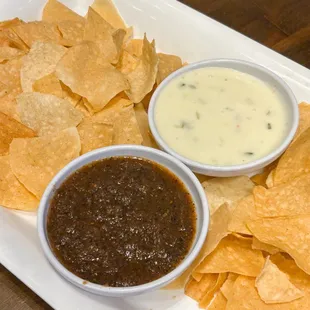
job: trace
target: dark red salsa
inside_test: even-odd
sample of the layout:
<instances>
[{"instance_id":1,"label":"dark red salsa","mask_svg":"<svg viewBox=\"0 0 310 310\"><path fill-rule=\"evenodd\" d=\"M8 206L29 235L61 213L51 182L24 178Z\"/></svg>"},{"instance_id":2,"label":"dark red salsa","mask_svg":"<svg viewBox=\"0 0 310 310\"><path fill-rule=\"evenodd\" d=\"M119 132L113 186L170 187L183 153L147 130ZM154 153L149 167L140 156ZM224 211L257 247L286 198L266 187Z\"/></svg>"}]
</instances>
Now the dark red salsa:
<instances>
[{"instance_id":1,"label":"dark red salsa","mask_svg":"<svg viewBox=\"0 0 310 310\"><path fill-rule=\"evenodd\" d=\"M52 249L59 261L69 270L76 275L87 281L107 286L122 287L138 285L153 281L165 275L171 271L181 262L188 252L194 239L196 226L196 217L194 205L191 197L181 181L165 168L153 162L141 158L131 157L113 157L91 163L82 168L69 177L56 192L52 200L48 215L47 230L49 241Z\"/></svg>"}]
</instances>

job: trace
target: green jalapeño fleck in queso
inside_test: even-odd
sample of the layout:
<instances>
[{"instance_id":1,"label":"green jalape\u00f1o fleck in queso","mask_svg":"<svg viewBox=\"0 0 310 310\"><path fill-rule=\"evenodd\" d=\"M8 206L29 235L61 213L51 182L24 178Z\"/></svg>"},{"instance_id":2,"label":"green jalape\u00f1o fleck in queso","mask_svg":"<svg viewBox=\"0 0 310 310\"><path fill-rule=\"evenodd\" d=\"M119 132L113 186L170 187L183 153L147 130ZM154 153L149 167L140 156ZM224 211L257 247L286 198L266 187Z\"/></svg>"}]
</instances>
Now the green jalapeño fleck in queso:
<instances>
[{"instance_id":1,"label":"green jalape\u00f1o fleck in queso","mask_svg":"<svg viewBox=\"0 0 310 310\"><path fill-rule=\"evenodd\" d=\"M278 147L288 133L288 125L289 113L281 99L281 95L274 87L251 75L227 68L215 67L206 67L186 72L172 80L163 88L157 100L155 108L155 123L158 131L163 140L176 152L189 159L205 164L224 166L244 164L263 157Z\"/></svg>"}]
</instances>

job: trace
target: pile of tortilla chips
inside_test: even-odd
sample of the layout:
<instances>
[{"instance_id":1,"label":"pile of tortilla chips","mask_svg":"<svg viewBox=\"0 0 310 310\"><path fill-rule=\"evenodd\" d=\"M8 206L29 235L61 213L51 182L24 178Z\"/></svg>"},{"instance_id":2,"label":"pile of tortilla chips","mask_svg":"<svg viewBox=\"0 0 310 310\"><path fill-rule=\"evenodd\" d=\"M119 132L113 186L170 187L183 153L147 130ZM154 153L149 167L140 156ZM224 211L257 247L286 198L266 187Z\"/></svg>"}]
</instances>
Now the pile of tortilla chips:
<instances>
[{"instance_id":1,"label":"pile of tortilla chips","mask_svg":"<svg viewBox=\"0 0 310 310\"><path fill-rule=\"evenodd\" d=\"M127 26L110 0L96 0L84 18L56 0L49 0L44 8L41 21L25 22L17 18L0 23L0 205L10 208L30 211L37 209L39 200L48 184L58 171L75 158L85 153L101 147L117 144L139 144L157 147L150 133L146 111L151 94L160 82L171 73L184 65L178 56L156 53L155 41L149 42L146 36L141 39L132 39L133 29Z\"/></svg>"},{"instance_id":2,"label":"pile of tortilla chips","mask_svg":"<svg viewBox=\"0 0 310 310\"><path fill-rule=\"evenodd\" d=\"M68 163L82 154L98 148L115 144L141 144L157 148L150 133L146 111L151 96L157 85L171 73L184 65L179 57L155 52L155 42L149 42L145 36L141 39L132 39L132 27L127 27L111 0L96 0L84 18L55 0L49 0L43 11L42 21L24 22L18 18L0 23L0 204L9 208L31 211L36 210L40 198L53 176ZM279 160L265 168L264 172L251 178L244 176L232 178L210 178L197 175L202 183L209 200L211 219L208 235L201 251L195 261L183 275L170 284L168 288L184 288L187 295L198 301L200 308L235 310L310 309L310 113L310 105L302 103L300 107L300 125L293 142Z\"/></svg>"},{"instance_id":3,"label":"pile of tortilla chips","mask_svg":"<svg viewBox=\"0 0 310 310\"><path fill-rule=\"evenodd\" d=\"M215 178L207 180L202 183L209 200L211 219L208 235L201 251L197 258L188 270L166 288L180 288L185 287L185 293L197 301L200 308L235 310L286 310L297 310L310 309L310 105L302 102L299 107L300 111L300 124L296 135L293 141L281 158L267 167L261 174L249 178L244 176L231 178Z\"/></svg>"}]
</instances>

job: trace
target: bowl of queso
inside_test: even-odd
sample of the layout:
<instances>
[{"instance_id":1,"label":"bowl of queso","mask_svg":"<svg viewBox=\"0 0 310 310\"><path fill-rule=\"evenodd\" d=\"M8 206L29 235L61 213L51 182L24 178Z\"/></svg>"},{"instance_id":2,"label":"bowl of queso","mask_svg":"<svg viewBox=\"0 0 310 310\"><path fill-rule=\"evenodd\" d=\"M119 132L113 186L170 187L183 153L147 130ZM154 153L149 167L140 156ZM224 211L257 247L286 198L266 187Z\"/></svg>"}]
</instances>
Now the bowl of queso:
<instances>
[{"instance_id":1,"label":"bowl of queso","mask_svg":"<svg viewBox=\"0 0 310 310\"><path fill-rule=\"evenodd\" d=\"M41 243L46 256L54 268L66 279L80 288L96 294L115 297L122 297L140 294L154 290L166 285L183 273L198 255L206 237L209 223L209 213L208 204L202 186L190 169L173 157L161 151L141 146L122 145L104 148L88 153L72 162L59 172L48 186L41 200L38 215L38 230Z\"/></svg>"},{"instance_id":2,"label":"bowl of queso","mask_svg":"<svg viewBox=\"0 0 310 310\"><path fill-rule=\"evenodd\" d=\"M195 172L213 176L234 176L249 173L264 167L280 156L288 146L294 136L298 126L298 104L291 90L283 80L268 69L250 62L228 59L214 59L191 64L175 72L162 82L153 95L149 107L149 121L151 131L161 149L169 153L183 162Z\"/></svg>"}]
</instances>

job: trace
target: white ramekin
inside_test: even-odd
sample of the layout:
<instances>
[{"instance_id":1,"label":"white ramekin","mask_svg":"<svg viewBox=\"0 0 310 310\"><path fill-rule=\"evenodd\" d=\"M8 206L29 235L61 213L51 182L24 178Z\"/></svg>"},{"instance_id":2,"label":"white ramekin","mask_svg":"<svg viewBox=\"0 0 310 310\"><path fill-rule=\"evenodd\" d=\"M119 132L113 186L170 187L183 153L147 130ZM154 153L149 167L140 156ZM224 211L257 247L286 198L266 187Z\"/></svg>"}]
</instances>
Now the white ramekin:
<instances>
[{"instance_id":1,"label":"white ramekin","mask_svg":"<svg viewBox=\"0 0 310 310\"><path fill-rule=\"evenodd\" d=\"M170 155L158 150L146 147L134 145L119 145L99 149L88 153L74 160L65 167L55 176L46 189L41 199L38 214L37 226L39 237L44 253L51 264L62 276L73 284L89 292L101 295L116 297L122 297L136 295L148 292L163 287L175 279L186 270L197 256L203 244L207 234L209 222L209 211L207 199L201 184L189 168L188 168L181 162ZM85 279L80 278L69 271L60 263L52 251L50 247L47 235L46 226L47 216L51 200L55 192L67 178L78 169L94 161L115 156L129 156L146 158L161 165L166 167L180 179L189 191L194 201L197 216L196 227L196 235L192 246L188 254L182 262L173 271L159 279L152 282L137 286L127 287L108 287L84 281Z\"/></svg>"},{"instance_id":2,"label":"white ramekin","mask_svg":"<svg viewBox=\"0 0 310 310\"><path fill-rule=\"evenodd\" d=\"M160 148L178 159L188 166L192 171L203 174L212 176L225 177L248 174L258 170L266 166L278 158L286 149L292 140L296 132L298 126L299 118L298 104L294 95L290 88L281 78L271 71L264 67L250 62L232 59L212 59L190 64L176 71L167 77L159 86L154 93L151 99L148 112L148 117L151 131L156 141ZM172 80L186 72L205 67L222 67L234 69L251 75L275 87L279 92L282 98L284 104L290 111L289 127L288 134L279 146L267 155L254 161L244 164L228 166L218 166L200 163L185 157L176 152L166 143L157 130L155 119L155 112L157 100L161 92Z\"/></svg>"}]
</instances>

